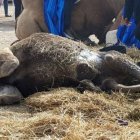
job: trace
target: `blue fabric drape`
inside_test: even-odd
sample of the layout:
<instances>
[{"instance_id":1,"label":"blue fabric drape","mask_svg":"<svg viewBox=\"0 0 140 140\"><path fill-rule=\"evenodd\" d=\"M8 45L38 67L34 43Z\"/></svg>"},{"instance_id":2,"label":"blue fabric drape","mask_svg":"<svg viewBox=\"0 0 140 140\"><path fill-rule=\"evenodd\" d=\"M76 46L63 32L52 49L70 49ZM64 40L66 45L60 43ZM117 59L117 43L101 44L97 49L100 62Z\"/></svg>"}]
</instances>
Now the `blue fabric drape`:
<instances>
[{"instance_id":1,"label":"blue fabric drape","mask_svg":"<svg viewBox=\"0 0 140 140\"><path fill-rule=\"evenodd\" d=\"M44 13L45 21L48 27L50 33L57 35L63 36L64 28L64 1L66 0L44 0Z\"/></svg>"},{"instance_id":2,"label":"blue fabric drape","mask_svg":"<svg viewBox=\"0 0 140 140\"><path fill-rule=\"evenodd\" d=\"M134 46L140 49L140 41L137 39L136 38L134 33L136 26L134 17L131 17L130 22L131 24L129 26L125 25L121 25L118 27L117 36L117 37L119 41L120 42L129 47ZM124 13L121 14L124 15Z\"/></svg>"}]
</instances>

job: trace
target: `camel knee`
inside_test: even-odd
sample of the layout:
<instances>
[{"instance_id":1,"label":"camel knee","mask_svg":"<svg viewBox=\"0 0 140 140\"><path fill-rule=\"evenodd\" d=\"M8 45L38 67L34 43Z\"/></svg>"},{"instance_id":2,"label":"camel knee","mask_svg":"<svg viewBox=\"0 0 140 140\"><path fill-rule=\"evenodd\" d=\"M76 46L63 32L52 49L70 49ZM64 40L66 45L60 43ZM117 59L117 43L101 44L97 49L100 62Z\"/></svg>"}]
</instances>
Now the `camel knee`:
<instances>
[{"instance_id":1,"label":"camel knee","mask_svg":"<svg viewBox=\"0 0 140 140\"><path fill-rule=\"evenodd\" d=\"M110 79L106 79L102 82L101 87L101 89L104 91L109 91L118 89L116 88L117 86L117 82L113 79L112 79L108 78Z\"/></svg>"},{"instance_id":2,"label":"camel knee","mask_svg":"<svg viewBox=\"0 0 140 140\"><path fill-rule=\"evenodd\" d=\"M5 48L5 49L0 50L0 78L8 76L19 66L19 61L18 60L13 54L9 48Z\"/></svg>"}]
</instances>

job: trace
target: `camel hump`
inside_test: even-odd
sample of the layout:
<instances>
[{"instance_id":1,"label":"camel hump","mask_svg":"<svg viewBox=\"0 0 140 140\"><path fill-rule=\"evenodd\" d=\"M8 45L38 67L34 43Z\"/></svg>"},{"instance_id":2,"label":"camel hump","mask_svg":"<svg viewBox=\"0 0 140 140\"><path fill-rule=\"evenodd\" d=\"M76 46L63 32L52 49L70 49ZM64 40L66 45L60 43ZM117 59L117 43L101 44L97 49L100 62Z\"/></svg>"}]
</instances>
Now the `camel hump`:
<instances>
[{"instance_id":1,"label":"camel hump","mask_svg":"<svg viewBox=\"0 0 140 140\"><path fill-rule=\"evenodd\" d=\"M38 57L43 58L41 57L48 59L50 58L53 62L53 58L58 61L62 62L66 62L70 58L77 58L74 56L77 56L83 49L88 48L87 46L80 42L76 42L69 39L54 35L46 33L36 33L32 35L31 36L16 43L11 47L11 49L13 53L18 59L21 63L22 62L28 58L29 59L38 59Z\"/></svg>"}]
</instances>

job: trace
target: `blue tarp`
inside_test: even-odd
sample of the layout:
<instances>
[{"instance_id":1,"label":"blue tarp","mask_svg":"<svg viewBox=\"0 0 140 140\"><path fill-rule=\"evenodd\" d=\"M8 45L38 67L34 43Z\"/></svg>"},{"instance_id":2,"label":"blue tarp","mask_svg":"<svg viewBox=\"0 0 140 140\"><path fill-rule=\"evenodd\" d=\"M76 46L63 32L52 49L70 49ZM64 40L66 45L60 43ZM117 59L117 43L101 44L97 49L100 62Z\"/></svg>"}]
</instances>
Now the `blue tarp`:
<instances>
[{"instance_id":1,"label":"blue tarp","mask_svg":"<svg viewBox=\"0 0 140 140\"><path fill-rule=\"evenodd\" d=\"M126 26L128 25L121 25L118 27L117 36L117 37L119 41L120 42L129 47L135 46L136 47L140 49L140 41L137 39L136 38L134 34L134 31L136 27L135 20L133 17L130 19L130 25Z\"/></svg>"},{"instance_id":2,"label":"blue tarp","mask_svg":"<svg viewBox=\"0 0 140 140\"><path fill-rule=\"evenodd\" d=\"M48 27L50 33L57 35L63 36L64 32L64 12L63 14L64 10L64 4L65 0L44 0L44 13L45 21Z\"/></svg>"}]
</instances>

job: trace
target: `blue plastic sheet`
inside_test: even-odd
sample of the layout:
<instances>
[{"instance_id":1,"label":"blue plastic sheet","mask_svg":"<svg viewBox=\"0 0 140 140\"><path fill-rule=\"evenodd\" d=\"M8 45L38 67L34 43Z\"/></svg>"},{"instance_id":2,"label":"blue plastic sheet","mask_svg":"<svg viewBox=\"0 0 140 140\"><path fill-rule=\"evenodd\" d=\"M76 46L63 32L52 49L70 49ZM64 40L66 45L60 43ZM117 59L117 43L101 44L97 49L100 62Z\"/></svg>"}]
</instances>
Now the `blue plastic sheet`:
<instances>
[{"instance_id":1,"label":"blue plastic sheet","mask_svg":"<svg viewBox=\"0 0 140 140\"><path fill-rule=\"evenodd\" d=\"M64 32L64 12L63 14L64 10L64 4L65 0L44 0L44 12L45 22L47 25L50 33L57 35L63 36Z\"/></svg>"}]
</instances>

